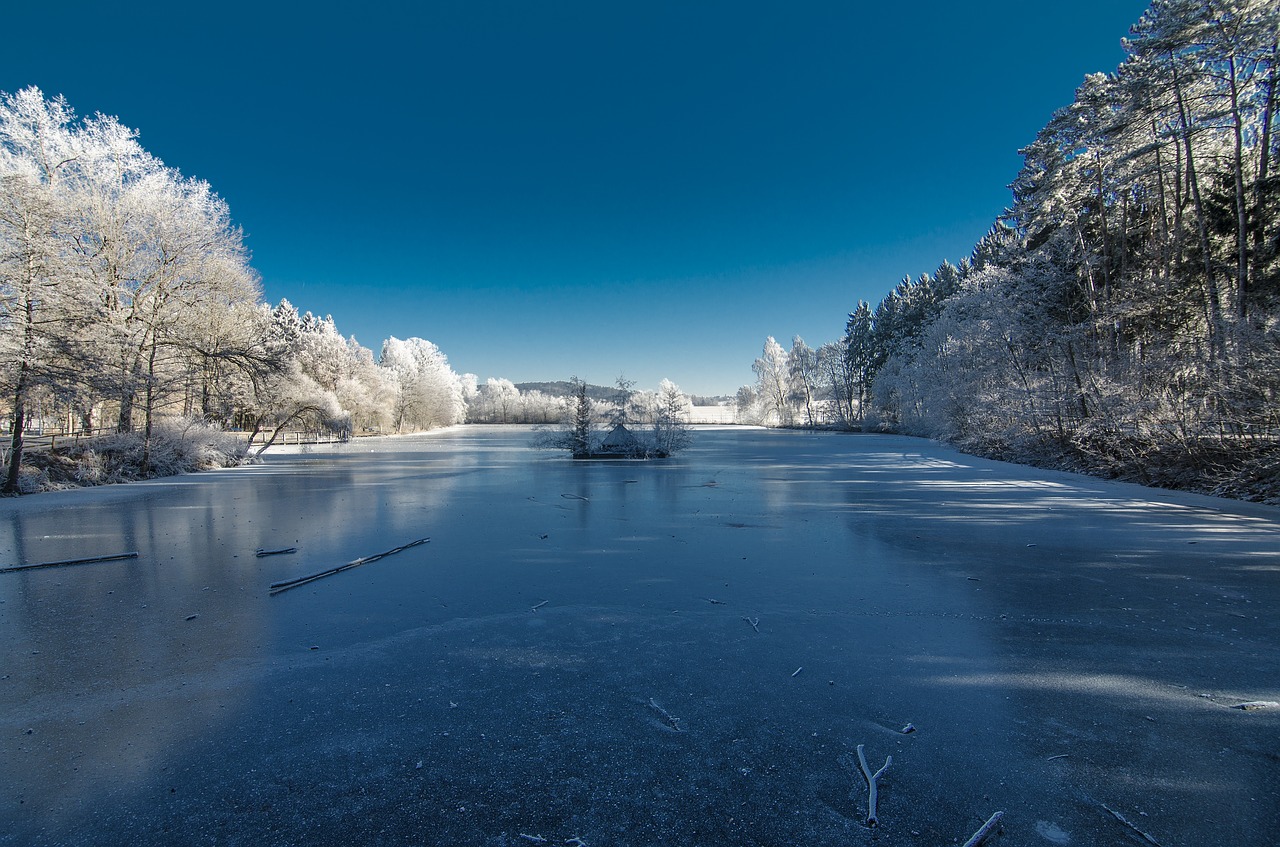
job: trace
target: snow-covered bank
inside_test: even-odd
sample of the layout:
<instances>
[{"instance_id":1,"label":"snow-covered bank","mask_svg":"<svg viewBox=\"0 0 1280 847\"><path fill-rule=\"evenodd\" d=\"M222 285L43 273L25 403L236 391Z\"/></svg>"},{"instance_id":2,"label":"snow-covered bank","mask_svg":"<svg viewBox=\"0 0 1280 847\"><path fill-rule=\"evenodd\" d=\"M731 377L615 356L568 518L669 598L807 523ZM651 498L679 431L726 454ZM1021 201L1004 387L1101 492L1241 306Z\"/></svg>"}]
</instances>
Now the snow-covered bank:
<instances>
[{"instance_id":1,"label":"snow-covered bank","mask_svg":"<svg viewBox=\"0 0 1280 847\"><path fill-rule=\"evenodd\" d=\"M237 433L224 431L200 421L175 419L158 422L149 440L140 432L112 433L41 451L27 451L23 454L18 479L18 493L26 495L71 488L119 484L239 465L247 459L247 449L244 437Z\"/></svg>"},{"instance_id":2,"label":"snow-covered bank","mask_svg":"<svg viewBox=\"0 0 1280 847\"><path fill-rule=\"evenodd\" d=\"M852 751L895 760L880 782L879 838L893 844L957 843L999 808L1009 842L1112 845L1132 836L1102 803L1167 844L1266 843L1280 818L1280 788L1268 745L1280 730L1280 711L1230 709L1246 701L1280 701L1280 621L1280 509L979 460L916 438L732 429L699 431L690 450L662 463L582 463L529 449L528 429L470 426L422 437L385 439L373 453L268 456L259 466L0 503L0 565L138 550L138 560L0 575L0 634L9 648L0 694L0 812L11 844L254 842L527 844L520 832L561 843L858 843L867 839L865 791ZM426 537L431 542L272 598L266 587ZM297 553L257 558L254 550L293 547ZM1188 781L1186 761L1215 764Z\"/></svg>"}]
</instances>

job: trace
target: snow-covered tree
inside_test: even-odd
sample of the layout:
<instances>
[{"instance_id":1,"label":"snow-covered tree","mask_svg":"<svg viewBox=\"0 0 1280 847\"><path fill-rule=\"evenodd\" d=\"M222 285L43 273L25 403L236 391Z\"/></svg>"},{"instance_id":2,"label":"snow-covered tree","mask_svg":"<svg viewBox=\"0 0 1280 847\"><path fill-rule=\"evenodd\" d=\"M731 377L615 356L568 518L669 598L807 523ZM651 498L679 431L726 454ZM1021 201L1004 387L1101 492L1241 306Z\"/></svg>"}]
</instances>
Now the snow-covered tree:
<instances>
[{"instance_id":1,"label":"snow-covered tree","mask_svg":"<svg viewBox=\"0 0 1280 847\"><path fill-rule=\"evenodd\" d=\"M756 394L762 411L761 416L762 420L779 424L783 426L789 426L795 421L790 400L791 394L791 385L787 351L771 336L766 339L761 356L754 361L753 370L757 376Z\"/></svg>"},{"instance_id":2,"label":"snow-covered tree","mask_svg":"<svg viewBox=\"0 0 1280 847\"><path fill-rule=\"evenodd\" d=\"M490 377L479 391L475 402L476 414L472 416L475 420L493 423L512 423L520 414L521 393L509 379Z\"/></svg>"},{"instance_id":3,"label":"snow-covered tree","mask_svg":"<svg viewBox=\"0 0 1280 847\"><path fill-rule=\"evenodd\" d=\"M67 261L69 220L74 201L76 176L73 172L80 146L71 126L74 115L61 97L50 102L34 87L15 94L0 96L0 384L12 405L12 428L7 471L3 485L3 493L17 493L28 402L34 393L63 383L76 365L67 358L76 331L92 315L92 290L75 275L74 265Z\"/></svg>"},{"instance_id":4,"label":"snow-covered tree","mask_svg":"<svg viewBox=\"0 0 1280 847\"><path fill-rule=\"evenodd\" d=\"M420 340L392 341L388 368L374 363L372 353L338 333L332 319L299 314L286 300L273 310L260 305L260 286L226 204L207 183L170 169L139 145L136 132L107 115L78 119L63 98L48 99L36 88L0 95L0 393L12 425L3 488L16 491L23 455L22 438L32 400L60 407L85 430L110 416L121 433L141 428L143 476L150 457L151 435L159 416L184 416L253 430L300 423L347 429L353 420L367 428L390 424L396 403L398 426L427 427L460 421L466 388L436 347ZM409 367L390 367L402 358Z\"/></svg>"},{"instance_id":5,"label":"snow-covered tree","mask_svg":"<svg viewBox=\"0 0 1280 847\"><path fill-rule=\"evenodd\" d=\"M821 376L816 352L806 344L800 336L795 336L791 350L787 353L787 377L788 389L787 400L790 406L803 414L803 422L805 426L812 427L818 423L820 383Z\"/></svg>"},{"instance_id":6,"label":"snow-covered tree","mask_svg":"<svg viewBox=\"0 0 1280 847\"><path fill-rule=\"evenodd\" d=\"M691 440L689 421L692 411L692 404L688 396L683 393L676 384L665 378L660 381L656 397L654 421L652 430L653 445L657 455L665 456L687 447Z\"/></svg>"},{"instance_id":7,"label":"snow-covered tree","mask_svg":"<svg viewBox=\"0 0 1280 847\"><path fill-rule=\"evenodd\" d=\"M879 425L939 437L991 455L1045 460L1146 481L1202 479L1201 486L1213 491L1235 483L1203 481L1210 477L1252 480L1273 472L1280 417L1280 187L1274 162L1280 153L1275 124L1280 111L1280 6L1272 0L1154 0L1125 43L1127 58L1114 74L1091 74L1026 148L1008 212L958 265L943 264L933 273L904 279L872 309L863 302L850 314L844 341L857 415ZM774 420L783 423L769 350L757 363L759 406Z\"/></svg>"},{"instance_id":8,"label":"snow-covered tree","mask_svg":"<svg viewBox=\"0 0 1280 847\"><path fill-rule=\"evenodd\" d=\"M394 376L396 388L393 421L398 432L407 429L428 429L462 423L466 412L461 379L449 366L447 358L435 344L420 338L399 339L392 337L383 342L380 360L381 366Z\"/></svg>"}]
</instances>

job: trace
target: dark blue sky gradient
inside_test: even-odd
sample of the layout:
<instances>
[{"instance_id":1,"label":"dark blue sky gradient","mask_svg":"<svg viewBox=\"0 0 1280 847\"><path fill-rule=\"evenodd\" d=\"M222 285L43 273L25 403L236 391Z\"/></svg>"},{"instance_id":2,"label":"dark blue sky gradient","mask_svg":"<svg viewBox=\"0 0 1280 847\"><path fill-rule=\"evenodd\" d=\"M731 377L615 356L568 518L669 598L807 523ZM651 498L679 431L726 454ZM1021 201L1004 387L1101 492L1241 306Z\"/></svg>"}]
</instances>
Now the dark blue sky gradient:
<instances>
[{"instance_id":1,"label":"dark blue sky gradient","mask_svg":"<svg viewBox=\"0 0 1280 847\"><path fill-rule=\"evenodd\" d=\"M421 336L440 344L457 370L521 381L579 376L608 384L621 372L651 388L665 375L693 393L729 393L748 381L765 336L801 335L813 346L837 338L858 298L876 302L901 279L965 257L1005 206L1024 146L1089 72L1112 71L1123 57L1119 42L1147 5L1133 0L1033 4L929 2L872 5L850 2L465 2L399 4L221 4L202 10L175 4L60 3L57 14L29 3L3 14L14 37L0 56L0 91L36 84L48 95L63 93L79 113L105 112L140 130L142 145L170 165L211 182L243 226L268 298L334 317L340 330L376 350L386 336Z\"/></svg>"}]
</instances>

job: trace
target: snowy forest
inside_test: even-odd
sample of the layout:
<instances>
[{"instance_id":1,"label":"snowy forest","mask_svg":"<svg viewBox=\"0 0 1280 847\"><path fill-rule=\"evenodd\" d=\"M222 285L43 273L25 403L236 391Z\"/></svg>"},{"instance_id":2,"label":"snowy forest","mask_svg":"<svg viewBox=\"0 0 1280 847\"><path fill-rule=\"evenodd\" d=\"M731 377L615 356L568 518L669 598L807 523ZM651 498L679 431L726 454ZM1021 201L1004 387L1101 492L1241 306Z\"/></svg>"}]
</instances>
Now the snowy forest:
<instances>
[{"instance_id":1,"label":"snowy forest","mask_svg":"<svg viewBox=\"0 0 1280 847\"><path fill-rule=\"evenodd\" d=\"M3 491L12 494L22 488L24 434L35 424L83 434L114 433L101 443L105 453L131 452L142 476L171 472L192 457L173 456L173 432L205 451L243 452L245 439L218 438L227 429L273 434L285 427L413 431L461 422L465 415L466 385L434 343L418 338L385 340L376 361L372 351L340 335L332 319L301 313L285 300L273 307L265 304L239 229L232 224L227 204L206 184L163 164L139 145L136 132L105 115L77 118L67 101L32 88L0 96L0 388L9 431ZM81 482L109 481L112 471L81 462Z\"/></svg>"},{"instance_id":2,"label":"snowy forest","mask_svg":"<svg viewBox=\"0 0 1280 847\"><path fill-rule=\"evenodd\" d=\"M0 392L0 410L8 420L2 492L11 494L68 484L93 484L239 462L254 443L260 452L287 429L339 435L417 432L464 422L549 424L568 419L574 407L568 395L520 390L508 380L456 374L438 346L421 338L387 338L376 353L341 335L333 319L299 311L289 301L266 305L239 228L233 225L227 205L206 182L184 176L143 150L133 130L102 114L79 119L65 100L31 88L0 96ZM635 391L630 383L593 400L594 419L607 421L623 411L634 423L651 424L683 394L667 380L655 391ZM27 434L51 428L77 437L69 451L24 452Z\"/></svg>"},{"instance_id":3,"label":"snowy forest","mask_svg":"<svg viewBox=\"0 0 1280 847\"><path fill-rule=\"evenodd\" d=\"M874 307L860 301L849 316L844 337L814 350L797 337L789 350L770 337L754 367L758 382L738 391L740 419L789 426L833 425L897 431L943 439L971 452L1161 485L1268 499L1280 498L1280 178L1276 173L1279 5L1265 0L1156 0L1124 41L1127 58L1114 73L1091 75L1021 153L1025 163L1012 186L1012 205L965 260L901 282Z\"/></svg>"}]
</instances>

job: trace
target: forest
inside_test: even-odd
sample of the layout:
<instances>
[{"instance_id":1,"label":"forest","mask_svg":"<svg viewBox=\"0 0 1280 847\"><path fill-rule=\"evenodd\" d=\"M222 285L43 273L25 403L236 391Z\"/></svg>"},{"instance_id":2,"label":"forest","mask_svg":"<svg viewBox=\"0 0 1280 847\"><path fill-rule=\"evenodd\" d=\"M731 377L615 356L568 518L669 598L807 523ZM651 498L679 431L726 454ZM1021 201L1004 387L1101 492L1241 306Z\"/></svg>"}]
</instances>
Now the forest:
<instances>
[{"instance_id":1,"label":"forest","mask_svg":"<svg viewBox=\"0 0 1280 847\"><path fill-rule=\"evenodd\" d=\"M167 166L141 148L135 131L104 115L78 118L64 99L29 88L0 96L0 389L9 432L2 490L8 494L45 487L47 468L24 463L24 436L52 425L61 431L97 436L91 461L74 462L78 483L113 481L128 475L163 475L208 461L224 463L242 458L246 439L222 437L229 429L270 438L285 427L351 430L414 431L463 421L468 385L434 343L418 338L384 340L378 355L339 333L332 318L301 313L286 300L274 306L263 303L260 283L226 204L207 184Z\"/></svg>"},{"instance_id":2,"label":"forest","mask_svg":"<svg viewBox=\"0 0 1280 847\"><path fill-rule=\"evenodd\" d=\"M1025 149L1009 207L965 259L900 283L875 306L860 301L848 316L844 337L814 350L797 337L789 350L770 337L754 366L757 381L737 394L740 419L786 426L830 425L916 434L943 440L977 454L1159 485L1265 500L1280 501L1280 176L1276 175L1279 5L1263 0L1156 0L1123 41L1127 57L1113 74L1092 74Z\"/></svg>"}]
</instances>

